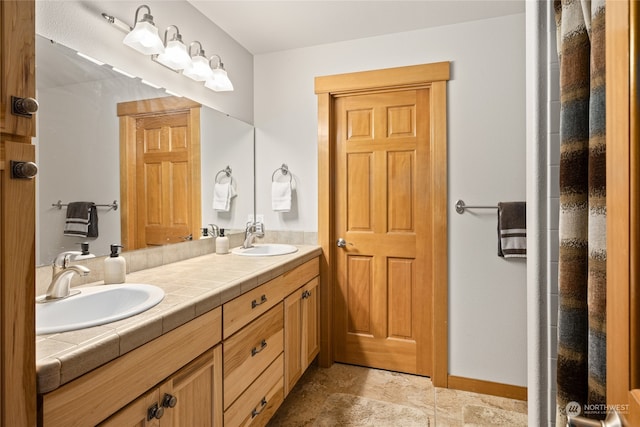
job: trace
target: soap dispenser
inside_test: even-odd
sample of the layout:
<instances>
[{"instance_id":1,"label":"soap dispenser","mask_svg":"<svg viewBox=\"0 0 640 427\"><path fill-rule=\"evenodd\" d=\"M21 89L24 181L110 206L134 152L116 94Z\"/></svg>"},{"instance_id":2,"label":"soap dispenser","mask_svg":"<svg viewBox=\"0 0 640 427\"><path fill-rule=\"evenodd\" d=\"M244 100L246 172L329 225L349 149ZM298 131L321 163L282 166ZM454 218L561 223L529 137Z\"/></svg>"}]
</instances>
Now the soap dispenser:
<instances>
[{"instance_id":1,"label":"soap dispenser","mask_svg":"<svg viewBox=\"0 0 640 427\"><path fill-rule=\"evenodd\" d=\"M215 243L216 249L216 254L225 254L229 253L229 239L224 234L224 229L220 227L219 231L219 235L220 236L216 237Z\"/></svg>"},{"instance_id":2,"label":"soap dispenser","mask_svg":"<svg viewBox=\"0 0 640 427\"><path fill-rule=\"evenodd\" d=\"M119 255L119 250L123 246L115 244L110 245L111 255L104 260L104 284L119 284L125 282L126 274L126 262L124 258Z\"/></svg>"}]
</instances>

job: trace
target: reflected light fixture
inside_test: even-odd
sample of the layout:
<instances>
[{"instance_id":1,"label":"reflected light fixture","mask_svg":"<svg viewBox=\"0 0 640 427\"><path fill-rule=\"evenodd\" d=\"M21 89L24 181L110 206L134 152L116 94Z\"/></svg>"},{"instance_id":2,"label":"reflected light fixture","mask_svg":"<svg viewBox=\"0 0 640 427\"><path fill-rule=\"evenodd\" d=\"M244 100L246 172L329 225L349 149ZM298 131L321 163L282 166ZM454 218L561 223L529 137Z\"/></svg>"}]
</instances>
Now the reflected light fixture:
<instances>
[{"instance_id":1,"label":"reflected light fixture","mask_svg":"<svg viewBox=\"0 0 640 427\"><path fill-rule=\"evenodd\" d=\"M191 63L191 58L186 47L182 41L182 37L177 26L171 25L165 30L164 37L164 53L157 55L153 55L152 59L169 68L176 71L187 68ZM167 41L168 32L173 29L174 33L171 40Z\"/></svg>"},{"instance_id":2,"label":"reflected light fixture","mask_svg":"<svg viewBox=\"0 0 640 427\"><path fill-rule=\"evenodd\" d=\"M193 41L189 47L189 53L191 57L191 64L183 70L183 75L184 75L196 81L205 81L213 77L213 73L201 44L199 41ZM190 51L197 43L198 49L195 55Z\"/></svg>"},{"instance_id":3,"label":"reflected light fixture","mask_svg":"<svg viewBox=\"0 0 640 427\"><path fill-rule=\"evenodd\" d=\"M149 6L145 5L142 5L137 8L135 15L135 27L127 35L123 41L124 44L146 55L159 54L164 53L164 45L158 34L158 31L153 21ZM148 13L144 13L142 19L138 22L138 15L142 8L146 9Z\"/></svg>"},{"instance_id":4,"label":"reflected light fixture","mask_svg":"<svg viewBox=\"0 0 640 427\"><path fill-rule=\"evenodd\" d=\"M218 55L214 55L209 59L209 64L212 71L212 78L206 80L205 87L206 87L215 91L234 91L233 85L228 77L227 73L225 69L220 56ZM211 62L215 59L213 58L217 59L217 66L211 66Z\"/></svg>"}]
</instances>

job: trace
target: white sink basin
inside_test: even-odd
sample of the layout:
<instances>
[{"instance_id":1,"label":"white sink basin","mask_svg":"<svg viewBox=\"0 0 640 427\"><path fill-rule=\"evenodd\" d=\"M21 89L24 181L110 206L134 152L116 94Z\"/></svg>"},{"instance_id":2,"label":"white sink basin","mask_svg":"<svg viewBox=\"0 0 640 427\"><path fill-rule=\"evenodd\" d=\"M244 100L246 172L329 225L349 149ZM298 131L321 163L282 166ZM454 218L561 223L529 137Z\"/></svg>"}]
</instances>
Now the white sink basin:
<instances>
[{"instance_id":1,"label":"white sink basin","mask_svg":"<svg viewBox=\"0 0 640 427\"><path fill-rule=\"evenodd\" d=\"M80 290L80 293L60 300L43 303L36 303L36 334L38 335L70 331L100 325L127 318L145 311L159 303L164 297L164 290L152 285L130 283L132 284L105 285L77 288L71 290Z\"/></svg>"},{"instance_id":2,"label":"white sink basin","mask_svg":"<svg viewBox=\"0 0 640 427\"><path fill-rule=\"evenodd\" d=\"M295 246L287 244L254 244L253 247L245 249L241 247L234 248L231 252L238 255L247 256L260 257L281 255L293 253L298 250Z\"/></svg>"}]
</instances>

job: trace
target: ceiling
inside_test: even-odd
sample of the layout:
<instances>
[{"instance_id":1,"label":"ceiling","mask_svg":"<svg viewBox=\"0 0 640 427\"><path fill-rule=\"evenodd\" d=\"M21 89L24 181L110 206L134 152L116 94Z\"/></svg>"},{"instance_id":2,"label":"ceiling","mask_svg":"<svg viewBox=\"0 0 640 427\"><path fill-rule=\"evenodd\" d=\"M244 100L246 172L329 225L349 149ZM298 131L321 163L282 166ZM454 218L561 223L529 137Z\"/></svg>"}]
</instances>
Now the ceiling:
<instances>
[{"instance_id":1,"label":"ceiling","mask_svg":"<svg viewBox=\"0 0 640 427\"><path fill-rule=\"evenodd\" d=\"M233 1L187 0L196 8L254 55L394 33L485 19L525 12L525 0L453 0L401 1L333 0L317 1L305 0L271 1L263 0L253 1L237 0Z\"/></svg>"}]
</instances>

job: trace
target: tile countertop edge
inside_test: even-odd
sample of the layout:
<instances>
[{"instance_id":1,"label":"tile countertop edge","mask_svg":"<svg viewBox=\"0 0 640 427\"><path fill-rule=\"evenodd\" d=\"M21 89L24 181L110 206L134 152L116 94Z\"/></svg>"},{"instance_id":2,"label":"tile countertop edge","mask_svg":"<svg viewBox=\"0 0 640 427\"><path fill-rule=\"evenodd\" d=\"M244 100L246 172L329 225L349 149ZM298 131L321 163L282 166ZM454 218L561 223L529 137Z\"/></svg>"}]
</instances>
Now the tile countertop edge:
<instances>
[{"instance_id":1,"label":"tile countertop edge","mask_svg":"<svg viewBox=\"0 0 640 427\"><path fill-rule=\"evenodd\" d=\"M157 267L128 274L126 282L131 283L142 282L156 285L163 288L173 298L166 298L157 306L139 315L103 326L64 333L40 336L36 338L36 347L37 359L36 364L37 388L39 395L50 392L90 371L131 351L244 293L251 290L321 254L321 247L313 245L297 245L298 251L292 254L270 257L245 257L231 254L223 256L209 254ZM246 269L246 274L237 270L227 279L218 277L210 282L200 277L191 288L201 292L194 296L173 295L171 291L172 285L167 283L166 278L160 283L154 283L153 276L161 277L174 269L180 270L180 280L191 280L188 271L199 271L198 266L220 266L222 271L225 262L236 262ZM95 346L96 338L117 343L118 349L105 359L102 346ZM145 334L144 329L149 325L160 323L164 324L168 318L173 318L168 329L162 328L161 333L156 332ZM73 375L61 375L66 372L73 372ZM204 311L198 307L207 307ZM185 316L185 312L193 314Z\"/></svg>"}]
</instances>

